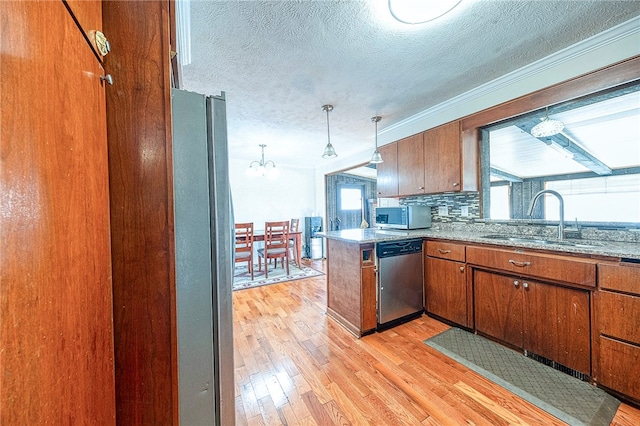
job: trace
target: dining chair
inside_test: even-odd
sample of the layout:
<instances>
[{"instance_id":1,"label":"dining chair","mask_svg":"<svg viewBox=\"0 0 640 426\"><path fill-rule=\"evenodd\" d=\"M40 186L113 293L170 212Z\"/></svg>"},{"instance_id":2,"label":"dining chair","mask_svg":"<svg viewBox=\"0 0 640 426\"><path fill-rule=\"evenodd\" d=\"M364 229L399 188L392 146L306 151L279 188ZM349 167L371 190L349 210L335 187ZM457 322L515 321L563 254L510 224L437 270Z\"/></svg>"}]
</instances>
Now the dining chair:
<instances>
[{"instance_id":1,"label":"dining chair","mask_svg":"<svg viewBox=\"0 0 640 426\"><path fill-rule=\"evenodd\" d=\"M252 281L254 278L253 255L254 231L253 223L235 223L235 263L240 262L248 262L248 271L250 272Z\"/></svg>"},{"instance_id":2,"label":"dining chair","mask_svg":"<svg viewBox=\"0 0 640 426\"><path fill-rule=\"evenodd\" d=\"M268 278L268 261L274 258L274 266L277 267L277 260L281 259L283 268L286 266L287 275L289 275L289 229L290 225L289 221L278 221L274 222L265 222L264 248L258 249L258 259L259 271L261 271L261 259L265 259L265 278Z\"/></svg>"},{"instance_id":3,"label":"dining chair","mask_svg":"<svg viewBox=\"0 0 640 426\"><path fill-rule=\"evenodd\" d=\"M297 249L296 243L294 240L290 240L289 243L290 253L292 253L296 264L300 267L300 260L298 257L298 253L299 253ZM293 232L299 232L299 219L295 218L292 218L290 222L290 233Z\"/></svg>"}]
</instances>

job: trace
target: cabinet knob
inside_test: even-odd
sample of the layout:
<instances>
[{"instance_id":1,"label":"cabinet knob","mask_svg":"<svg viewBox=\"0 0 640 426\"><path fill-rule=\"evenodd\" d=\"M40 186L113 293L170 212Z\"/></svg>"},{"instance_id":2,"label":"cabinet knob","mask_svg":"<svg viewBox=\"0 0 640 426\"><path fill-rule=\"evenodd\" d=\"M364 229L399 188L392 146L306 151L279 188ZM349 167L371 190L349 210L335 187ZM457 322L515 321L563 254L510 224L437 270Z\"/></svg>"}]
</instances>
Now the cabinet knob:
<instances>
[{"instance_id":1,"label":"cabinet knob","mask_svg":"<svg viewBox=\"0 0 640 426\"><path fill-rule=\"evenodd\" d=\"M417 188L420 190L424 190L424 187L420 186L422 187Z\"/></svg>"},{"instance_id":2,"label":"cabinet knob","mask_svg":"<svg viewBox=\"0 0 640 426\"><path fill-rule=\"evenodd\" d=\"M527 289L529 286L530 285L526 282L523 282L523 288Z\"/></svg>"},{"instance_id":3,"label":"cabinet knob","mask_svg":"<svg viewBox=\"0 0 640 426\"><path fill-rule=\"evenodd\" d=\"M105 74L107 75L101 75L100 78L101 82L106 82L110 85L113 85L113 77L109 74Z\"/></svg>"},{"instance_id":4,"label":"cabinet knob","mask_svg":"<svg viewBox=\"0 0 640 426\"><path fill-rule=\"evenodd\" d=\"M460 272L464 272L464 267L460 266L462 267L459 267Z\"/></svg>"},{"instance_id":5,"label":"cabinet knob","mask_svg":"<svg viewBox=\"0 0 640 426\"><path fill-rule=\"evenodd\" d=\"M455 187L459 186L459 183L455 182L453 184L454 188Z\"/></svg>"},{"instance_id":6,"label":"cabinet knob","mask_svg":"<svg viewBox=\"0 0 640 426\"><path fill-rule=\"evenodd\" d=\"M519 285L520 284L519 281L515 280L513 282L515 288L516 286L516 289Z\"/></svg>"}]
</instances>

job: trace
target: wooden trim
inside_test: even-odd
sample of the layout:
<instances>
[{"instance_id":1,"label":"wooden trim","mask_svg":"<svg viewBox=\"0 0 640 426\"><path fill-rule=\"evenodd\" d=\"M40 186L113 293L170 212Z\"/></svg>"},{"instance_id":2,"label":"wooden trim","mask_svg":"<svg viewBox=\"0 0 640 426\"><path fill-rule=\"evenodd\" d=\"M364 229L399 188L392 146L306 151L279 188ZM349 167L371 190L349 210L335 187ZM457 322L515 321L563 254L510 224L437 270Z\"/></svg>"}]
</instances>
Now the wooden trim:
<instances>
[{"instance_id":1,"label":"wooden trim","mask_svg":"<svg viewBox=\"0 0 640 426\"><path fill-rule=\"evenodd\" d=\"M472 130L509 118L551 105L573 99L640 79L640 55L618 63L540 90L500 104L463 118L461 124L461 131Z\"/></svg>"}]
</instances>

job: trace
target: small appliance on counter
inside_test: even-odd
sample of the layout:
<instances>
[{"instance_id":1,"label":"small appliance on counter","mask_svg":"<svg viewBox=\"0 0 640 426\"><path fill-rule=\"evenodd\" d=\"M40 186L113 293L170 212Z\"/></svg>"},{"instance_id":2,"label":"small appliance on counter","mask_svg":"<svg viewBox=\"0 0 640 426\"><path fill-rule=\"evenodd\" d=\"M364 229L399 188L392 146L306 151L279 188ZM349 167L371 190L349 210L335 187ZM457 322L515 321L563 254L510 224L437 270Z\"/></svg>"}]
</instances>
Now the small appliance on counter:
<instances>
[{"instance_id":1,"label":"small appliance on counter","mask_svg":"<svg viewBox=\"0 0 640 426\"><path fill-rule=\"evenodd\" d=\"M399 229L403 229L407 230L429 228L431 227L431 210L430 206L412 205L407 206L389 207L376 207L376 226L380 228Z\"/></svg>"}]
</instances>

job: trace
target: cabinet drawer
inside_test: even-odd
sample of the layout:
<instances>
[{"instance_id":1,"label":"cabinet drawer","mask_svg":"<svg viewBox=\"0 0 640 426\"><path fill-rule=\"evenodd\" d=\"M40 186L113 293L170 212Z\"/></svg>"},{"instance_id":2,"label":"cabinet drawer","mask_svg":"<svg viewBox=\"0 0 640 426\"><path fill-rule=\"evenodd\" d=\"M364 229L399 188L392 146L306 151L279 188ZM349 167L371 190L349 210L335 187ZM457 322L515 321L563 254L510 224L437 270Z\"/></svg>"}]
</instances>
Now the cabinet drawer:
<instances>
[{"instance_id":1,"label":"cabinet drawer","mask_svg":"<svg viewBox=\"0 0 640 426\"><path fill-rule=\"evenodd\" d=\"M640 295L640 264L638 267L630 266L626 266L615 264L598 264L598 284L601 289L610 289Z\"/></svg>"},{"instance_id":2,"label":"cabinet drawer","mask_svg":"<svg viewBox=\"0 0 640 426\"><path fill-rule=\"evenodd\" d=\"M640 402L640 347L604 337L600 337L600 350L598 366L597 379L598 383L622 393Z\"/></svg>"},{"instance_id":3,"label":"cabinet drawer","mask_svg":"<svg viewBox=\"0 0 640 426\"><path fill-rule=\"evenodd\" d=\"M625 295L606 291L597 291L595 303L597 314L597 330L601 334L621 339L640 345L640 296Z\"/></svg>"},{"instance_id":4,"label":"cabinet drawer","mask_svg":"<svg viewBox=\"0 0 640 426\"><path fill-rule=\"evenodd\" d=\"M426 247L427 255L431 257L435 257L445 259L458 261L463 262L465 261L465 245L461 244L439 241L427 241Z\"/></svg>"},{"instance_id":5,"label":"cabinet drawer","mask_svg":"<svg viewBox=\"0 0 640 426\"><path fill-rule=\"evenodd\" d=\"M512 273L531 276L555 281L596 287L596 264L592 261L551 254L535 253L527 252L521 249L498 249L482 247L466 246L466 257L467 263L508 271Z\"/></svg>"}]
</instances>

